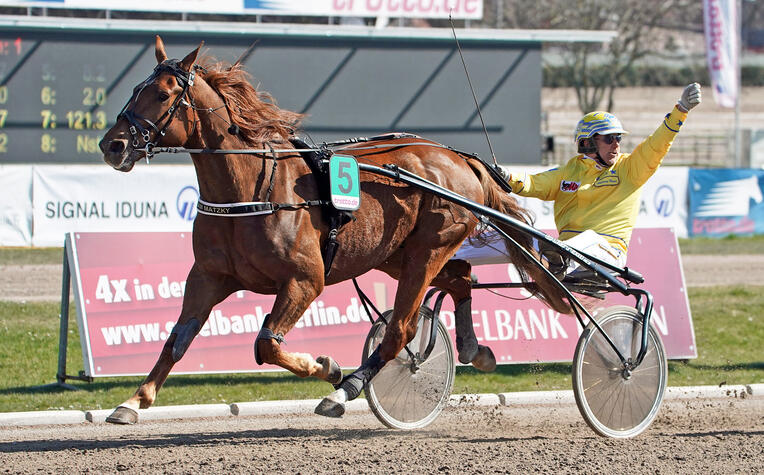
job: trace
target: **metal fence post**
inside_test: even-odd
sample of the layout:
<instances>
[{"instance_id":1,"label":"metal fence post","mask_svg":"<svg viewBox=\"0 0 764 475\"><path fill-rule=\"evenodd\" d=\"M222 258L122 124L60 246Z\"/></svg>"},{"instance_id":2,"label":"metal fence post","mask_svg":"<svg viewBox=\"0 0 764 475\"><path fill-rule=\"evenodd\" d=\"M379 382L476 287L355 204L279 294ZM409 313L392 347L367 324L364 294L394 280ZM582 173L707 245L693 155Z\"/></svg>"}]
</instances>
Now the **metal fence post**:
<instances>
[{"instance_id":1,"label":"metal fence post","mask_svg":"<svg viewBox=\"0 0 764 475\"><path fill-rule=\"evenodd\" d=\"M68 262L68 243L65 241L63 252L62 290L61 294L60 311L59 349L58 356L58 369L56 377L59 384L64 384L66 379L66 363L68 339L69 306L70 286L71 275Z\"/></svg>"}]
</instances>

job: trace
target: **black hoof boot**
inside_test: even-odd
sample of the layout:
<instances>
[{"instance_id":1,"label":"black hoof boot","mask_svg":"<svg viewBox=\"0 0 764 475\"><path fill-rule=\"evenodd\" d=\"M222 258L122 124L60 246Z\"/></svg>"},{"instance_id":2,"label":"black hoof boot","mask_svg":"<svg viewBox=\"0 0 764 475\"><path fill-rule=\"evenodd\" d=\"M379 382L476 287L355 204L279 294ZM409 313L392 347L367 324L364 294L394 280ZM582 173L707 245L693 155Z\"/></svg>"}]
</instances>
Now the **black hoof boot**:
<instances>
[{"instance_id":1,"label":"black hoof boot","mask_svg":"<svg viewBox=\"0 0 764 475\"><path fill-rule=\"evenodd\" d=\"M472 362L478 354L478 343L474 331L471 312L471 298L467 298L458 303L455 310L456 347L458 354L458 361L463 364L468 364Z\"/></svg>"}]
</instances>

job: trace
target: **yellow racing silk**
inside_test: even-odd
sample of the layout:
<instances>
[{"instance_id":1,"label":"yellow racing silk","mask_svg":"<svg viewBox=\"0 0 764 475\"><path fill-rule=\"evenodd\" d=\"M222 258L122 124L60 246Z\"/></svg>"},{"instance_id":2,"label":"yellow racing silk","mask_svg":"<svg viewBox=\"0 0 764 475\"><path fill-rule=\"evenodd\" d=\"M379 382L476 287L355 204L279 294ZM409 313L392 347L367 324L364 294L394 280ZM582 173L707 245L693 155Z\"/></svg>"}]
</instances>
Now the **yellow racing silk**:
<instances>
[{"instance_id":1,"label":"yellow racing silk","mask_svg":"<svg viewBox=\"0 0 764 475\"><path fill-rule=\"evenodd\" d=\"M626 251L638 213L642 186L656 172L688 114L675 107L666 117L656 131L635 148L631 154L620 154L609 168L603 167L596 160L585 155L579 155L569 160L564 166L533 175L521 174L512 174L509 183L514 192L522 196L533 197L548 201L554 201L554 217L561 239L566 240L588 229L595 231L614 245Z\"/></svg>"}]
</instances>

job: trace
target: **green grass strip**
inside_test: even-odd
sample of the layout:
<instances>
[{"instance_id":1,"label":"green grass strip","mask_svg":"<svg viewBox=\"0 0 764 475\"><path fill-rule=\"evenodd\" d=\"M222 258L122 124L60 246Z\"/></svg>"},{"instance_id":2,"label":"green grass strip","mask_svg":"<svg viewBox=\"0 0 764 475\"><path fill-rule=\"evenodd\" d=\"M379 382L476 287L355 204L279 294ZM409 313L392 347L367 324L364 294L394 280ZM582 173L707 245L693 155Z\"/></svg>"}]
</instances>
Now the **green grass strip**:
<instances>
[{"instance_id":1,"label":"green grass strip","mask_svg":"<svg viewBox=\"0 0 764 475\"><path fill-rule=\"evenodd\" d=\"M0 302L0 370L4 376L0 380L0 412L64 409L86 410L112 408L131 395L143 378L138 377L100 378L92 383L68 381L82 390L72 391L44 385L55 382L58 355L59 305L55 303L18 303ZM690 289L689 293L699 357L685 362L673 361L669 363L669 386L676 386L764 383L764 293L761 286L711 287ZM247 401L320 398L332 390L325 382L309 379L304 380L284 372L272 373L205 375L170 375L155 405L223 403ZM468 367L458 369L453 393L492 393L537 390L571 390L570 365L562 363L526 365L501 365L492 373L480 373ZM67 359L67 372L74 375L83 366L75 315L71 310Z\"/></svg>"}]
</instances>

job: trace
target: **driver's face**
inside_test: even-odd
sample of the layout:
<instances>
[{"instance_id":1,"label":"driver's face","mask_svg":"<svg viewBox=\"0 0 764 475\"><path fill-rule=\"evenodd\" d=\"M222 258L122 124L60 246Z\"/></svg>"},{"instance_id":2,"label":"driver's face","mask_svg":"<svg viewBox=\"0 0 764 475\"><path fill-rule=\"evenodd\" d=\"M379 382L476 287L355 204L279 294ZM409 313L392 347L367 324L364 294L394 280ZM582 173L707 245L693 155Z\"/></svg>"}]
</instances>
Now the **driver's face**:
<instances>
[{"instance_id":1,"label":"driver's face","mask_svg":"<svg viewBox=\"0 0 764 475\"><path fill-rule=\"evenodd\" d=\"M608 165L612 165L620 152L620 146L621 134L612 134L608 135L594 135L594 142L600 157Z\"/></svg>"}]
</instances>

